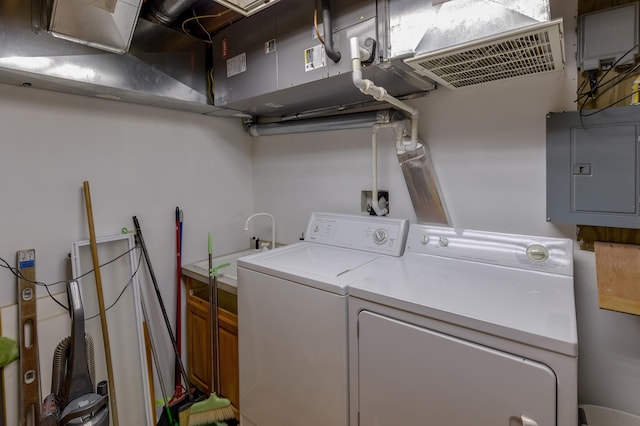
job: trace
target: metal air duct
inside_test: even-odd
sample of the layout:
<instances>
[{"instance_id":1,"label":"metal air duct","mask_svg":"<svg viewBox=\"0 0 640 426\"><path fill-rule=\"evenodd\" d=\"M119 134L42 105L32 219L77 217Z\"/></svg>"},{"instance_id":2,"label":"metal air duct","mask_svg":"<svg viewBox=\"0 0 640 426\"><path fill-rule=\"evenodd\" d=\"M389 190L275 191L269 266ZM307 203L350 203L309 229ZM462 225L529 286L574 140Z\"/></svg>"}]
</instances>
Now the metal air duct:
<instances>
[{"instance_id":1,"label":"metal air duct","mask_svg":"<svg viewBox=\"0 0 640 426\"><path fill-rule=\"evenodd\" d=\"M151 0L146 3L146 12L149 18L163 24L170 24L187 9L194 4L196 0Z\"/></svg>"},{"instance_id":2,"label":"metal air duct","mask_svg":"<svg viewBox=\"0 0 640 426\"><path fill-rule=\"evenodd\" d=\"M428 8L422 8L413 15L399 15L399 22L406 26L419 25L425 30L414 50L414 57L404 60L417 72L447 87L454 89L492 81L562 70L564 66L564 55L562 19L551 21L550 9L548 0L448 0Z\"/></svg>"},{"instance_id":3,"label":"metal air duct","mask_svg":"<svg viewBox=\"0 0 640 426\"><path fill-rule=\"evenodd\" d=\"M35 33L32 29L30 1L0 0L0 83L25 86L61 92L214 115L231 116L233 112L216 108L208 96L206 48L204 43L162 25L143 19L138 20L129 52L124 54L115 54L55 37L45 32Z\"/></svg>"}]
</instances>

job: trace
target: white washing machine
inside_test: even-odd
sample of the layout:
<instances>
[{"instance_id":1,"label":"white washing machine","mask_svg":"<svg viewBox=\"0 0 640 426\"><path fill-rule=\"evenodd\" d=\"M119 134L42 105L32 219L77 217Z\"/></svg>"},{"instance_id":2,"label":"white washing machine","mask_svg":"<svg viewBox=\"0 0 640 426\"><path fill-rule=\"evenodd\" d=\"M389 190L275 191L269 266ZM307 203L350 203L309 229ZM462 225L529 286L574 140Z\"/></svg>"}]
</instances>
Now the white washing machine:
<instances>
[{"instance_id":1,"label":"white washing machine","mask_svg":"<svg viewBox=\"0 0 640 426\"><path fill-rule=\"evenodd\" d=\"M308 224L304 241L270 251L238 259L238 306L240 403L241 425L246 426L346 426L349 422L347 294L350 274L362 266L384 257L399 257L403 252L409 225L407 220L377 217L320 213L312 213Z\"/></svg>"},{"instance_id":2,"label":"white washing machine","mask_svg":"<svg viewBox=\"0 0 640 426\"><path fill-rule=\"evenodd\" d=\"M572 241L566 240L411 225L404 255L396 259L380 259L356 271L349 287L350 383L350 425L521 426L572 426L578 423L577 382L578 352L573 280Z\"/></svg>"}]
</instances>

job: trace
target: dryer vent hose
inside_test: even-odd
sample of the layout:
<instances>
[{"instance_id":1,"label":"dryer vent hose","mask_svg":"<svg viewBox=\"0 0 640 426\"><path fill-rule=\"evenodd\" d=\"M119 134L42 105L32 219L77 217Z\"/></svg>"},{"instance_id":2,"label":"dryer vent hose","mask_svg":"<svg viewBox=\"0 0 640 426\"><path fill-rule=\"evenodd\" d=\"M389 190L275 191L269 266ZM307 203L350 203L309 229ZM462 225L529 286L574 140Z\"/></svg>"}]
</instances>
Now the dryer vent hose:
<instances>
[{"instance_id":1,"label":"dryer vent hose","mask_svg":"<svg viewBox=\"0 0 640 426\"><path fill-rule=\"evenodd\" d=\"M51 393L61 398L66 394L64 388L66 372L67 372L67 363L70 358L71 335L59 342L54 352L51 388ZM92 337L85 333L86 359L89 370L90 377L92 383L95 383L95 370L94 349L94 345ZM69 401L63 401L63 405L67 403Z\"/></svg>"}]
</instances>

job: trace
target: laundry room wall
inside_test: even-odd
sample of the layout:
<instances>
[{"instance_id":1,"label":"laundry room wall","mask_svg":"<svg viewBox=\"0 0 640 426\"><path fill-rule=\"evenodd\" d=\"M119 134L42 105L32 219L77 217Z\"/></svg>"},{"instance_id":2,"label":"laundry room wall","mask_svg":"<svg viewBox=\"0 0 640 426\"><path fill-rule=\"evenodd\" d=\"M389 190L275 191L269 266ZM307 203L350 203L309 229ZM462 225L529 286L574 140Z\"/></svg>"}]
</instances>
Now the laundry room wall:
<instances>
[{"instance_id":1,"label":"laundry room wall","mask_svg":"<svg viewBox=\"0 0 640 426\"><path fill-rule=\"evenodd\" d=\"M2 230L0 241L0 257L15 268L17 250L33 248L36 253L36 279L47 284L68 279L68 256L73 242L88 239L89 234L83 194L83 181L89 181L96 237L119 234L122 227L133 228L132 215L139 219L146 243L170 321L174 325L176 292L175 211L177 205L184 211L182 263L186 264L207 258L207 233L213 232L215 253L221 254L249 248L249 237L242 230L245 220L253 211L253 191L250 138L242 129L240 121L5 85L0 85L0 127L3 133L0 148L0 182ZM167 393L173 390L173 352L145 266L140 269L141 284L147 291L147 299L167 384ZM3 315L3 335L16 336L16 331L7 329L16 319L6 317L16 303L17 280L6 268L0 268L0 311ZM51 366L54 346L71 331L66 327L39 335L40 365ZM120 349L137 356L138 347L121 348L122 336L135 331L133 324L125 330L109 331L112 350ZM17 395L16 382L5 382L5 395ZM49 392L50 376L42 378L44 398ZM125 282L104 282L102 286L124 286ZM63 284L51 288L53 294L65 291ZM46 294L41 287L37 294L46 299ZM66 305L66 294L57 296ZM102 342L99 337L94 339L97 348ZM101 264L111 259L101 258ZM117 397L120 402L127 394ZM130 291L122 297L131 297Z\"/></svg>"},{"instance_id":2,"label":"laundry room wall","mask_svg":"<svg viewBox=\"0 0 640 426\"><path fill-rule=\"evenodd\" d=\"M440 88L426 97L408 102L419 109L419 135L431 150L436 171L453 227L569 238L575 240L575 226L546 222L545 116L549 112L575 110L576 76L576 1L554 1L551 6L554 17L563 16L567 66L564 72L498 82L456 90ZM360 212L360 190L371 190L371 132L366 129L258 137L253 144L255 203L258 210L274 213L278 228L278 240L292 243L299 238L311 211ZM593 253L582 251L575 245L575 286L579 336L579 403L599 404L640 415L640 339L635 338L640 330L640 320L633 316L601 310L598 306ZM391 131L380 131L378 139L378 187L389 191L391 216L416 219L401 171L396 160Z\"/></svg>"}]
</instances>

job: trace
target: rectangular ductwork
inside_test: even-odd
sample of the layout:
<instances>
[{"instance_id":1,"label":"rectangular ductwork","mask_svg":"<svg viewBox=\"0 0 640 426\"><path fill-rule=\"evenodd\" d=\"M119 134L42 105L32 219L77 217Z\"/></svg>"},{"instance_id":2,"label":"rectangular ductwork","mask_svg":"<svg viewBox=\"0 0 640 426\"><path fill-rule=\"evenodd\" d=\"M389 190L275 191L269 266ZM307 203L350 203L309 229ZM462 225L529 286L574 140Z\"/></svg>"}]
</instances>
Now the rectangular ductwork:
<instances>
[{"instance_id":1,"label":"rectangular ductwork","mask_svg":"<svg viewBox=\"0 0 640 426\"><path fill-rule=\"evenodd\" d=\"M161 25L138 17L128 53L117 54L54 37L46 29L46 11L38 16L36 4L51 4L52 0L17 1L0 0L0 83L28 85L39 88L221 116L262 117L267 121L313 116L342 114L385 106L359 91L352 83L349 40L356 36L369 58L362 57L362 77L387 90L390 95L403 99L423 95L439 85L456 88L497 80L563 69L562 21L550 21L549 0L324 0L281 0L265 10L237 21L214 34L211 46L170 28L163 19ZM190 0L156 0L161 3L190 4Z\"/></svg>"},{"instance_id":2,"label":"rectangular ductwork","mask_svg":"<svg viewBox=\"0 0 640 426\"><path fill-rule=\"evenodd\" d=\"M82 44L116 53L123 53L128 52L143 0L53 0L49 29L52 35ZM42 0L31 0L37 2Z\"/></svg>"},{"instance_id":3,"label":"rectangular ductwork","mask_svg":"<svg viewBox=\"0 0 640 426\"><path fill-rule=\"evenodd\" d=\"M365 51L374 40L373 61L363 68L363 77L386 89L392 96L403 98L424 94L438 85L455 88L503 79L560 70L564 68L564 56L561 21L551 21L549 0L455 0L432 2L428 0L335 0L331 2L331 33L324 36L321 22L316 32L312 21L324 11L314 11L314 2L284 0L267 11L239 22L218 33L214 38L215 104L254 116L286 116L303 112L331 110L337 112L371 103L371 100L352 87L348 57L350 37L357 37ZM344 54L337 62L326 56L322 38L333 43L333 49Z\"/></svg>"},{"instance_id":4,"label":"rectangular ductwork","mask_svg":"<svg viewBox=\"0 0 640 426\"><path fill-rule=\"evenodd\" d=\"M45 30L35 31L30 1L18 1L0 0L0 83L25 86L74 94L200 113L227 115L227 111L215 107L208 94L207 51L204 43L162 25L143 19L138 19L129 52L124 54L113 53L56 37Z\"/></svg>"}]
</instances>

